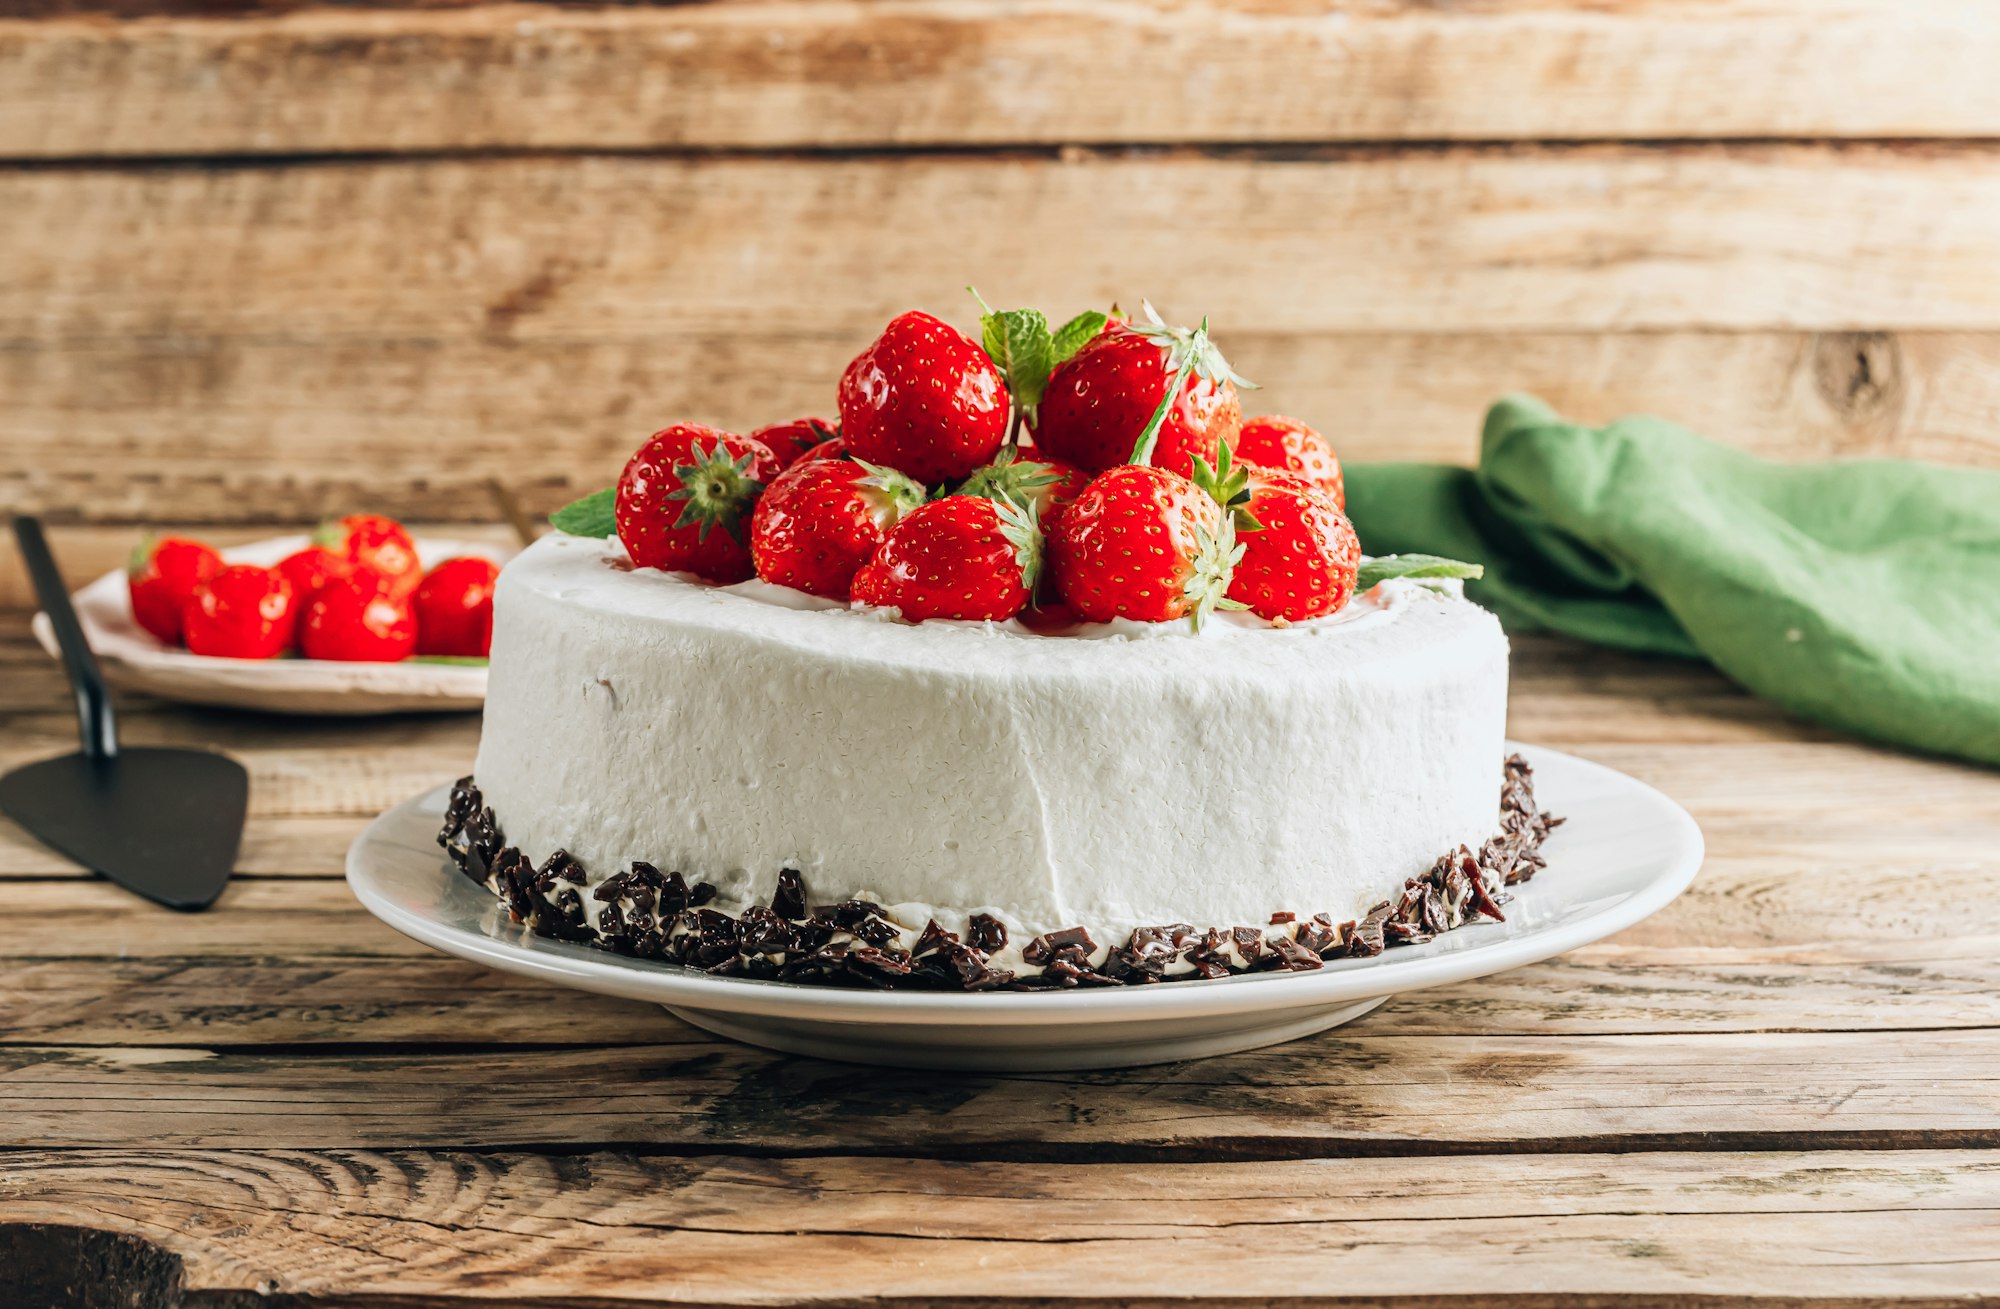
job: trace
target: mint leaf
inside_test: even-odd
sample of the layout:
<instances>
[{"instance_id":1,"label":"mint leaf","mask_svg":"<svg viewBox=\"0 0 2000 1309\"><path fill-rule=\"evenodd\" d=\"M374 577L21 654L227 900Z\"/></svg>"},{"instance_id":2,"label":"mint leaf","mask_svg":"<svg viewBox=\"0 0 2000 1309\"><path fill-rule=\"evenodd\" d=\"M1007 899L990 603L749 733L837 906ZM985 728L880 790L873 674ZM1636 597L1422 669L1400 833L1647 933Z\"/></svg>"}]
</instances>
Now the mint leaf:
<instances>
[{"instance_id":1,"label":"mint leaf","mask_svg":"<svg viewBox=\"0 0 2000 1309\"><path fill-rule=\"evenodd\" d=\"M1061 364L1072 357L1101 332L1108 319L1107 314L1092 310L1077 315L1055 331L1052 341L1051 367Z\"/></svg>"},{"instance_id":2,"label":"mint leaf","mask_svg":"<svg viewBox=\"0 0 2000 1309\"><path fill-rule=\"evenodd\" d=\"M1356 594L1365 592L1384 580L1395 578L1442 578L1477 579L1483 576L1483 566L1426 554L1385 555L1362 563L1357 573Z\"/></svg>"},{"instance_id":3,"label":"mint leaf","mask_svg":"<svg viewBox=\"0 0 2000 1309\"><path fill-rule=\"evenodd\" d=\"M1004 377L1015 405L1031 410L1042 398L1052 366L1051 338L1046 318L1038 310L1018 309L988 314L982 317L983 345Z\"/></svg>"},{"instance_id":4,"label":"mint leaf","mask_svg":"<svg viewBox=\"0 0 2000 1309\"><path fill-rule=\"evenodd\" d=\"M549 523L558 530L568 535L603 539L616 533L615 509L616 493L615 488L607 488L564 505L549 517Z\"/></svg>"}]
</instances>

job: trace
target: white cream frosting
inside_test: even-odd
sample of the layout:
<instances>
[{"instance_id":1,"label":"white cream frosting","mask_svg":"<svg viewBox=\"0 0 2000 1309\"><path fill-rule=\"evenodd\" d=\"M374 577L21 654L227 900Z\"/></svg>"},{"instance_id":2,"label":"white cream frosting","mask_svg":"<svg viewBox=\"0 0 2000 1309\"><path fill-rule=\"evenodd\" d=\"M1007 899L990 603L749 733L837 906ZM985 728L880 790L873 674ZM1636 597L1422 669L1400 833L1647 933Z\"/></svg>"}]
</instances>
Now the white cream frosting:
<instances>
[{"instance_id":1,"label":"white cream frosting","mask_svg":"<svg viewBox=\"0 0 2000 1309\"><path fill-rule=\"evenodd\" d=\"M627 565L618 542L551 536L515 558L499 578L489 687L475 777L511 843L538 862L563 847L599 882L639 859L719 884L723 909L768 900L781 865L799 867L814 902L871 898L914 928L930 917L957 931L972 912L993 912L1019 936L1082 924L1102 943L1144 925L1263 926L1277 910L1353 918L1460 843L1477 847L1496 827L1506 688L1506 643L1493 616L1460 597L1390 582L1329 620L1280 629L1249 621L1210 624L1195 638L1184 624L1129 624L1045 637L1014 623L903 623L755 583L723 588Z\"/></svg>"}]
</instances>

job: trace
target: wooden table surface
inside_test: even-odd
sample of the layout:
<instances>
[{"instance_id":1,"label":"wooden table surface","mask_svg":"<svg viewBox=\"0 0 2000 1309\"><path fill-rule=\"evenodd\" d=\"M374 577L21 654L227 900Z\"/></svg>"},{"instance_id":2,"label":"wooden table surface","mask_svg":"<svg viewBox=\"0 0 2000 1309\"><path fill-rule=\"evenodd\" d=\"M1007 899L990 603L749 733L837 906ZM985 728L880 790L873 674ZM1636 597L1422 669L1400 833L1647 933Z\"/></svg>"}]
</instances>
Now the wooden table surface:
<instances>
[{"instance_id":1,"label":"wooden table surface","mask_svg":"<svg viewBox=\"0 0 2000 1309\"><path fill-rule=\"evenodd\" d=\"M825 410L840 369L892 313L917 305L969 324L962 286L1060 314L1148 295L1177 318L1208 313L1261 412L1296 412L1332 432L1345 459L1474 459L1483 404L1505 389L1532 389L1587 422L1647 409L1773 459L1880 454L2000 466L2000 17L1977 0L742 0L561 4L497 0L14 0L0 24L0 511L38 511L77 581L118 563L144 525L233 543L351 511L392 512L447 536L493 530L495 481L532 513L605 485L647 430L688 417L740 428ZM1711 857L1689 894L1624 936L1512 974L1399 999L1347 1029L1277 1049L1181 1066L1073 1076L921 1078L770 1056L715 1040L645 1006L563 994L433 955L369 919L338 880L345 845L380 808L468 770L471 718L309 723L127 703L128 738L226 748L254 776L239 879L213 913L175 917L89 878L0 822L0 1232L0 1307L773 1304L1392 1299L1459 1306L1960 1303L2000 1287L2000 777L1853 743L1785 719L1705 670L1534 639L1517 644L1511 729L1657 784L1700 819ZM71 747L68 693L26 636L19 560L0 538L0 768ZM29 1298L28 1276L68 1278L75 1293Z\"/></svg>"},{"instance_id":2,"label":"wooden table surface","mask_svg":"<svg viewBox=\"0 0 2000 1309\"><path fill-rule=\"evenodd\" d=\"M339 880L345 844L378 809L469 768L475 716L318 723L128 702L127 739L217 746L251 769L252 810L237 881L209 914L174 915L91 878L0 822L0 1201L0 1280L77 1266L131 1297L64 1304L397 1306L680 1303L947 1305L982 1296L1020 1304L1097 1299L1271 1303L1335 1296L1434 1304L1931 1303L1994 1294L2000 1270L2000 775L1859 745L1785 719L1702 668L1533 639L1517 641L1510 731L1634 773L1687 805L1708 836L1709 861L1687 895L1622 936L1528 969L1400 998L1348 1028L1264 1051L1152 1069L1017 1077L901 1074L768 1054L706 1036L646 1005L565 992L433 954L369 918ZM0 627L0 768L73 746L66 688L13 614Z\"/></svg>"}]
</instances>

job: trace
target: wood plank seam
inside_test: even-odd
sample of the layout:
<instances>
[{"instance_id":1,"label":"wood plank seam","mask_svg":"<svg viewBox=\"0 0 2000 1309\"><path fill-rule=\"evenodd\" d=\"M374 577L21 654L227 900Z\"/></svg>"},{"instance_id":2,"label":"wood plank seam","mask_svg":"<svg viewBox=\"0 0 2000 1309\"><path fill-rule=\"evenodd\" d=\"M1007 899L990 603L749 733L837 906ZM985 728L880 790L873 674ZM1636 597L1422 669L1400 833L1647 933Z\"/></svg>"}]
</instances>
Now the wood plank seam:
<instances>
[{"instance_id":1,"label":"wood plank seam","mask_svg":"<svg viewBox=\"0 0 2000 1309\"><path fill-rule=\"evenodd\" d=\"M1409 158L1473 160L1525 155L1560 157L1613 151L1642 157L1710 153L1746 155L1779 150L1822 152L1830 156L1870 154L1945 159L1985 155L2000 149L2000 135L1938 138L1906 136L1844 137L1787 136L1642 138L1602 137L1533 137L1498 139L1395 139L1326 142L1248 141L1197 144L1103 141L777 147L675 146L467 147L425 149L121 155L76 154L57 158L0 154L0 169L25 173L114 173L258 171L342 166L363 167L469 162L511 163L601 159L678 163L782 163L833 164L857 162L1230 162L1316 164L1362 163Z\"/></svg>"}]
</instances>

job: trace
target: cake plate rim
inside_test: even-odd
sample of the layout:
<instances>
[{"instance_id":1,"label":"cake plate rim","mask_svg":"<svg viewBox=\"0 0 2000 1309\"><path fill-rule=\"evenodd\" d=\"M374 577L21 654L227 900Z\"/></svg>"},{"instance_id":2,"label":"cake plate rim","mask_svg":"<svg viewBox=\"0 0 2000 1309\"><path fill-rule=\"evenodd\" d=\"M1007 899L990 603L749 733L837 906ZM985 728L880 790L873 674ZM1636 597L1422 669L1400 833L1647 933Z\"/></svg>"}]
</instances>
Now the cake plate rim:
<instances>
[{"instance_id":1,"label":"cake plate rim","mask_svg":"<svg viewBox=\"0 0 2000 1309\"><path fill-rule=\"evenodd\" d=\"M508 923L497 899L461 876L434 843L449 785L436 786L383 812L351 844L345 868L349 887L369 911L402 934L451 955L509 972L601 994L658 1003L685 1017L708 1015L738 1036L745 1022L762 1025L756 1043L825 1054L827 1024L861 1044L849 1057L865 1062L954 1067L1030 1067L1016 1059L981 1061L976 1051L946 1049L934 1060L919 1047L870 1051L868 1041L894 1027L950 1042L955 1029L977 1029L984 1038L1017 1044L1062 1030L1120 1023L1185 1023L1325 1011L1330 1025L1367 1011L1362 1002L1485 976L1544 960L1620 932L1663 908L1691 884L1705 853L1701 830L1684 808L1654 788L1601 763L1509 740L1507 750L1524 754L1535 769L1538 801L1567 820L1543 847L1550 867L1514 891L1506 923L1476 922L1422 945L1396 947L1375 958L1336 961L1318 970L1074 991L954 993L863 990L716 976L689 968L620 956L586 945L547 940ZM1121 1066L1150 1060L1135 1057L1098 1065L1081 1053L1045 1067ZM786 1046L784 1024L811 1024Z\"/></svg>"}]
</instances>

